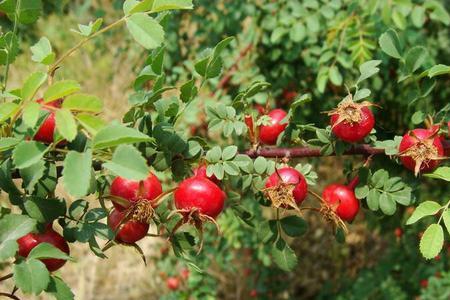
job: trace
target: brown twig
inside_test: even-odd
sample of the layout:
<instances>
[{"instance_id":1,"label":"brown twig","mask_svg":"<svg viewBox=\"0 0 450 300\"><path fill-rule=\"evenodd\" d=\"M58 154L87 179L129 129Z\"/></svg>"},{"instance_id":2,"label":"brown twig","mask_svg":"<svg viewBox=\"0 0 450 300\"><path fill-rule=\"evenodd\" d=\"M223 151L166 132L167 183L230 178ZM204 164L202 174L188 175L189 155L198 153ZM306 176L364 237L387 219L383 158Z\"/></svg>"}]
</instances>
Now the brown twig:
<instances>
[{"instance_id":1,"label":"brown twig","mask_svg":"<svg viewBox=\"0 0 450 300\"><path fill-rule=\"evenodd\" d=\"M1 296L16 300L20 300L20 298L14 295L6 293L1 292L0 294L0 298Z\"/></svg>"},{"instance_id":2,"label":"brown twig","mask_svg":"<svg viewBox=\"0 0 450 300\"><path fill-rule=\"evenodd\" d=\"M11 273L9 274L8 274L2 277L0 277L0 282L8 279L13 277L13 274Z\"/></svg>"},{"instance_id":3,"label":"brown twig","mask_svg":"<svg viewBox=\"0 0 450 300\"><path fill-rule=\"evenodd\" d=\"M215 91L212 92L212 96L219 90L221 90L225 88L228 84L234 74L238 69L239 62L245 57L252 48L254 44L250 44L241 51L232 66L231 66L227 72L219 82Z\"/></svg>"},{"instance_id":4,"label":"brown twig","mask_svg":"<svg viewBox=\"0 0 450 300\"><path fill-rule=\"evenodd\" d=\"M251 149L241 152L252 158L255 158L260 156L268 158L281 158L286 157L290 158L315 157L320 157L325 156L320 153L320 148L316 147L299 147L285 148L267 147L263 147L255 150ZM344 152L343 155L362 155L366 156L379 155L386 155L384 149L380 148L376 148L366 144L354 145L351 149ZM450 151L450 140L442 140L443 147L445 151ZM93 165L94 170L101 170L102 166L101 162L95 161ZM12 175L13 179L21 178L19 171L14 171ZM57 175L59 178L62 174L62 166L57 166ZM328 156L336 156L335 152Z\"/></svg>"}]
</instances>

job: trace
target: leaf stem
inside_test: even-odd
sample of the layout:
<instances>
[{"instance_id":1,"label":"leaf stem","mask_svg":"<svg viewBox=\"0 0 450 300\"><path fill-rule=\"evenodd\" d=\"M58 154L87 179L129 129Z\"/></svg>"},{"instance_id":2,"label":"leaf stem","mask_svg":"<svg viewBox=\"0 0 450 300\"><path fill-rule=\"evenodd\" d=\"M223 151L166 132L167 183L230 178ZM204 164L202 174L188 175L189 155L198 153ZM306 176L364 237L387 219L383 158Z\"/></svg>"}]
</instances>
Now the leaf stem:
<instances>
[{"instance_id":1,"label":"leaf stem","mask_svg":"<svg viewBox=\"0 0 450 300\"><path fill-rule=\"evenodd\" d=\"M126 16L110 24L102 29L91 35L83 39L79 42L73 47L66 52L50 66L49 67L48 71L47 73L51 79L54 75L55 71L59 68L59 66L63 61L89 41L101 34L119 25L125 21L126 20Z\"/></svg>"},{"instance_id":2,"label":"leaf stem","mask_svg":"<svg viewBox=\"0 0 450 300\"><path fill-rule=\"evenodd\" d=\"M12 48L14 39L17 33L18 21L18 13L20 9L21 5L21 0L17 0L14 18L14 22L12 36L11 41L10 41L6 57L6 63L4 76L3 80L2 93L6 90L8 78L9 77L10 61L9 63L10 57L10 51Z\"/></svg>"}]
</instances>

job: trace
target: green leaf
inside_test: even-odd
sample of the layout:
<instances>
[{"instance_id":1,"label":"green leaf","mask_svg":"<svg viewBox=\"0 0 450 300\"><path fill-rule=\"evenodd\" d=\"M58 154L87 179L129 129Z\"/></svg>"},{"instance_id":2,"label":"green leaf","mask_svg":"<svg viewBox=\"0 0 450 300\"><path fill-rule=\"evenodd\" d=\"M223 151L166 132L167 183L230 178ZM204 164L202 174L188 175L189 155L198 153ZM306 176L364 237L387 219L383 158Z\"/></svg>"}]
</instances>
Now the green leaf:
<instances>
[{"instance_id":1,"label":"green leaf","mask_svg":"<svg viewBox=\"0 0 450 300\"><path fill-rule=\"evenodd\" d=\"M10 31L3 35L0 35L0 63L1 65L5 65L8 63L13 63L17 56L19 51L19 44L17 35Z\"/></svg>"},{"instance_id":2,"label":"green leaf","mask_svg":"<svg viewBox=\"0 0 450 300\"><path fill-rule=\"evenodd\" d=\"M287 235L293 237L297 237L302 235L306 233L308 226L307 222L303 219L297 216L292 215L284 218L280 220L280 223L283 230Z\"/></svg>"},{"instance_id":3,"label":"green leaf","mask_svg":"<svg viewBox=\"0 0 450 300\"><path fill-rule=\"evenodd\" d=\"M224 171L228 174L232 176L236 176L239 175L239 168L234 162L230 161L225 161L223 164Z\"/></svg>"},{"instance_id":4,"label":"green leaf","mask_svg":"<svg viewBox=\"0 0 450 300\"><path fill-rule=\"evenodd\" d=\"M207 162L214 163L219 162L222 156L222 151L220 147L218 146L216 146L214 147L206 153L206 159L209 161Z\"/></svg>"},{"instance_id":5,"label":"green leaf","mask_svg":"<svg viewBox=\"0 0 450 300\"><path fill-rule=\"evenodd\" d=\"M142 2L140 2L136 0L125 0L124 4L123 5L123 11L126 16L131 14L130 12L134 9L135 9L136 6L141 5L141 7L143 3L153 2L150 0L145 0Z\"/></svg>"},{"instance_id":6,"label":"green leaf","mask_svg":"<svg viewBox=\"0 0 450 300\"><path fill-rule=\"evenodd\" d=\"M34 128L39 118L41 107L38 103L34 102L28 102L23 109L23 111L22 118L26 126L30 128Z\"/></svg>"},{"instance_id":7,"label":"green leaf","mask_svg":"<svg viewBox=\"0 0 450 300\"><path fill-rule=\"evenodd\" d=\"M422 27L425 22L426 18L425 12L426 12L424 7L420 6L415 6L412 11L411 14L412 23L413 23L415 27L420 28Z\"/></svg>"},{"instance_id":8,"label":"green leaf","mask_svg":"<svg viewBox=\"0 0 450 300\"><path fill-rule=\"evenodd\" d=\"M121 144L130 144L144 142L151 142L152 138L138 131L138 130L120 125L114 124L103 128L96 134L93 140L93 149L102 149L117 146Z\"/></svg>"},{"instance_id":9,"label":"green leaf","mask_svg":"<svg viewBox=\"0 0 450 300\"><path fill-rule=\"evenodd\" d=\"M43 157L47 149L46 145L33 141L23 141L19 143L13 151L13 161L16 167L20 169L23 169L35 164L40 161Z\"/></svg>"},{"instance_id":10,"label":"green leaf","mask_svg":"<svg viewBox=\"0 0 450 300\"><path fill-rule=\"evenodd\" d=\"M273 247L272 250L272 254L274 261L277 265L280 268L285 271L291 271L297 264L297 258L294 251L288 246L284 240L280 239Z\"/></svg>"},{"instance_id":11,"label":"green leaf","mask_svg":"<svg viewBox=\"0 0 450 300\"><path fill-rule=\"evenodd\" d=\"M448 209L442 212L442 219L448 232L450 233L450 212Z\"/></svg>"},{"instance_id":12,"label":"green leaf","mask_svg":"<svg viewBox=\"0 0 450 300\"><path fill-rule=\"evenodd\" d=\"M385 183L389 178L389 174L386 170L382 169L380 169L375 172L371 178L370 182L377 188L379 188L383 187Z\"/></svg>"},{"instance_id":13,"label":"green leaf","mask_svg":"<svg viewBox=\"0 0 450 300\"><path fill-rule=\"evenodd\" d=\"M32 249L27 257L28 260L33 259L45 259L52 258L64 260L73 260L71 257L64 252L54 246L54 245L44 242L38 245Z\"/></svg>"},{"instance_id":14,"label":"green leaf","mask_svg":"<svg viewBox=\"0 0 450 300\"><path fill-rule=\"evenodd\" d=\"M26 259L17 264L14 264L13 269L13 277L16 285L22 292L26 294L30 294L39 295L42 291L46 289L50 281L50 274L45 265L41 261L34 259Z\"/></svg>"},{"instance_id":15,"label":"green leaf","mask_svg":"<svg viewBox=\"0 0 450 300\"><path fill-rule=\"evenodd\" d=\"M298 22L294 24L294 25L291 29L289 33L290 33L290 39L295 42L299 42L303 40L305 38L306 34L306 29L302 22Z\"/></svg>"},{"instance_id":16,"label":"green leaf","mask_svg":"<svg viewBox=\"0 0 450 300\"><path fill-rule=\"evenodd\" d=\"M85 196L89 193L92 174L91 170L92 166L92 151L90 150L85 151L87 152L81 153L74 151L70 151L67 155L64 161L62 174L64 186L67 192L71 195L75 197L81 197Z\"/></svg>"},{"instance_id":17,"label":"green leaf","mask_svg":"<svg viewBox=\"0 0 450 300\"><path fill-rule=\"evenodd\" d=\"M102 18L98 18L100 19L96 19L93 23L91 20L88 25L78 24L79 31L72 29L70 30L72 31L83 36L88 37L95 33L99 30L103 23L103 19Z\"/></svg>"},{"instance_id":18,"label":"green leaf","mask_svg":"<svg viewBox=\"0 0 450 300\"><path fill-rule=\"evenodd\" d=\"M367 197L367 204L370 210L375 211L377 211L379 208L379 203L380 193L375 189L371 189L368 194Z\"/></svg>"},{"instance_id":19,"label":"green leaf","mask_svg":"<svg viewBox=\"0 0 450 300\"><path fill-rule=\"evenodd\" d=\"M361 74L359 78L358 79L357 84L369 78L378 73L380 69L377 67L381 64L381 60L370 60L360 65L359 69ZM370 95L370 90L369 93Z\"/></svg>"},{"instance_id":20,"label":"green leaf","mask_svg":"<svg viewBox=\"0 0 450 300\"><path fill-rule=\"evenodd\" d=\"M8 137L4 137L0 139L0 152L3 152L14 148L17 144L21 142L21 140L16 138Z\"/></svg>"},{"instance_id":21,"label":"green leaf","mask_svg":"<svg viewBox=\"0 0 450 300\"><path fill-rule=\"evenodd\" d=\"M432 201L426 201L422 203L414 210L414 212L413 213L407 221L406 224L410 225L416 222L422 218L426 216L434 215L435 214L441 209L441 205L439 203Z\"/></svg>"},{"instance_id":22,"label":"green leaf","mask_svg":"<svg viewBox=\"0 0 450 300\"><path fill-rule=\"evenodd\" d=\"M443 247L444 239L443 229L441 225L437 224L431 224L425 231L421 239L420 244L420 251L426 259L432 259L436 257L439 253Z\"/></svg>"},{"instance_id":23,"label":"green leaf","mask_svg":"<svg viewBox=\"0 0 450 300\"><path fill-rule=\"evenodd\" d=\"M23 180L23 185L27 192L29 193L33 193L36 185L38 182L44 175L46 169L45 162L44 160L41 160L36 163L32 165L31 166L20 170L20 175Z\"/></svg>"},{"instance_id":24,"label":"green leaf","mask_svg":"<svg viewBox=\"0 0 450 300\"><path fill-rule=\"evenodd\" d=\"M432 178L444 180L450 182L450 167L442 166L444 167L440 167L433 171L432 173L424 174L424 176Z\"/></svg>"},{"instance_id":25,"label":"green leaf","mask_svg":"<svg viewBox=\"0 0 450 300\"><path fill-rule=\"evenodd\" d=\"M42 72L35 72L30 75L25 82L22 88L21 93L22 99L25 101L29 101L36 93L39 88L46 82L47 78L47 74Z\"/></svg>"},{"instance_id":26,"label":"green leaf","mask_svg":"<svg viewBox=\"0 0 450 300\"><path fill-rule=\"evenodd\" d=\"M369 192L369 186L367 185L363 185L365 186L359 186L355 188L355 196L359 199L363 199L367 197Z\"/></svg>"},{"instance_id":27,"label":"green leaf","mask_svg":"<svg viewBox=\"0 0 450 300\"><path fill-rule=\"evenodd\" d=\"M58 300L72 300L74 299L74 295L70 288L63 280L58 277L54 276L51 276L50 281L46 290L46 292L52 295Z\"/></svg>"},{"instance_id":28,"label":"green leaf","mask_svg":"<svg viewBox=\"0 0 450 300\"><path fill-rule=\"evenodd\" d=\"M396 31L392 29L389 29L379 37L379 44L383 52L384 52L390 56L395 58L400 59L402 58L400 42L398 35Z\"/></svg>"},{"instance_id":29,"label":"green leaf","mask_svg":"<svg viewBox=\"0 0 450 300\"><path fill-rule=\"evenodd\" d=\"M76 115L76 118L83 128L87 130L90 134L95 135L108 124L102 119L96 116L89 114L82 113Z\"/></svg>"},{"instance_id":30,"label":"green leaf","mask_svg":"<svg viewBox=\"0 0 450 300\"><path fill-rule=\"evenodd\" d=\"M445 65L441 64L439 64L430 68L427 72L428 72L428 76L429 78L433 78L433 77L446 74L450 74L450 66Z\"/></svg>"},{"instance_id":31,"label":"green leaf","mask_svg":"<svg viewBox=\"0 0 450 300\"><path fill-rule=\"evenodd\" d=\"M103 107L103 103L101 99L97 97L92 95L82 94L76 94L67 97L63 102L62 107L72 111L76 111L89 112L97 113L102 111Z\"/></svg>"},{"instance_id":32,"label":"green leaf","mask_svg":"<svg viewBox=\"0 0 450 300\"><path fill-rule=\"evenodd\" d=\"M36 225L36 221L32 219L25 215L10 214L5 216L0 219L0 261L3 261L10 257L14 256L18 248L16 241L19 238L29 233L34 230Z\"/></svg>"},{"instance_id":33,"label":"green leaf","mask_svg":"<svg viewBox=\"0 0 450 300\"><path fill-rule=\"evenodd\" d=\"M233 159L236 155L238 150L237 146L229 146L224 149L223 148L222 155L222 160L224 160L224 161Z\"/></svg>"},{"instance_id":34,"label":"green leaf","mask_svg":"<svg viewBox=\"0 0 450 300\"><path fill-rule=\"evenodd\" d=\"M42 0L21 0L20 4L20 8L17 13L18 21L23 24L30 24L36 21L42 13L43 7ZM13 21L15 20L17 0L4 0L0 2L0 10L6 13L9 19Z\"/></svg>"},{"instance_id":35,"label":"green leaf","mask_svg":"<svg viewBox=\"0 0 450 300\"><path fill-rule=\"evenodd\" d=\"M159 12L167 10L174 10L189 9L193 9L193 7L192 0L154 0L153 3L152 12Z\"/></svg>"},{"instance_id":36,"label":"green leaf","mask_svg":"<svg viewBox=\"0 0 450 300\"><path fill-rule=\"evenodd\" d=\"M76 81L72 80L64 80L56 82L54 84L50 86L44 94L44 103L47 103L67 96L71 94L75 93L80 90L81 86Z\"/></svg>"},{"instance_id":37,"label":"green leaf","mask_svg":"<svg viewBox=\"0 0 450 300\"><path fill-rule=\"evenodd\" d=\"M254 168L255 172L259 174L263 174L266 170L268 165L267 162L267 161L264 157L260 156L254 161Z\"/></svg>"},{"instance_id":38,"label":"green leaf","mask_svg":"<svg viewBox=\"0 0 450 300\"><path fill-rule=\"evenodd\" d=\"M2 103L0 106L0 123L1 123L7 120L14 115L17 111L19 107L16 103L10 102L6 102L8 103Z\"/></svg>"},{"instance_id":39,"label":"green leaf","mask_svg":"<svg viewBox=\"0 0 450 300\"><path fill-rule=\"evenodd\" d=\"M354 101L357 101L366 98L370 96L371 92L369 89L365 88L358 90L355 94L353 98Z\"/></svg>"},{"instance_id":40,"label":"green leaf","mask_svg":"<svg viewBox=\"0 0 450 300\"><path fill-rule=\"evenodd\" d=\"M148 177L149 171L146 160L139 151L135 148L129 145L120 145L115 151L111 161L103 164L104 168L108 169L116 175L132 180L136 180L138 181L143 180Z\"/></svg>"},{"instance_id":41,"label":"green leaf","mask_svg":"<svg viewBox=\"0 0 450 300\"><path fill-rule=\"evenodd\" d=\"M56 128L62 137L69 141L73 141L75 138L77 134L77 125L74 117L70 110L63 108L57 110L55 114Z\"/></svg>"},{"instance_id":42,"label":"green leaf","mask_svg":"<svg viewBox=\"0 0 450 300\"><path fill-rule=\"evenodd\" d=\"M156 48L160 46L164 40L164 31L162 27L156 20L144 13L136 13L127 18L126 23L129 30L134 39L142 46L147 49L152 49Z\"/></svg>"},{"instance_id":43,"label":"green leaf","mask_svg":"<svg viewBox=\"0 0 450 300\"><path fill-rule=\"evenodd\" d=\"M61 216L64 216L66 212L66 205L65 201L61 199L32 197L30 196L24 204L25 209L28 215L40 223L49 223Z\"/></svg>"},{"instance_id":44,"label":"green leaf","mask_svg":"<svg viewBox=\"0 0 450 300\"><path fill-rule=\"evenodd\" d=\"M181 100L185 103L186 103L193 99L192 98L196 96L197 92L197 89L195 85L195 79L192 79L190 80L181 86L180 91L180 96Z\"/></svg>"},{"instance_id":45,"label":"green leaf","mask_svg":"<svg viewBox=\"0 0 450 300\"><path fill-rule=\"evenodd\" d=\"M48 38L44 37L42 37L37 43L30 48L32 53L32 60L36 62L41 63L45 65L49 65L53 63L55 60L56 54L52 51L52 47Z\"/></svg>"},{"instance_id":46,"label":"green leaf","mask_svg":"<svg viewBox=\"0 0 450 300\"><path fill-rule=\"evenodd\" d=\"M391 196L391 195L384 192L380 195L378 202L379 200L379 206L381 210L385 215L389 215L390 216L394 214L396 210L396 203Z\"/></svg>"},{"instance_id":47,"label":"green leaf","mask_svg":"<svg viewBox=\"0 0 450 300\"><path fill-rule=\"evenodd\" d=\"M334 85L339 86L342 84L343 80L341 73L339 71L338 67L334 65L335 66L330 67L329 72L329 76L330 80Z\"/></svg>"},{"instance_id":48,"label":"green leaf","mask_svg":"<svg viewBox=\"0 0 450 300\"><path fill-rule=\"evenodd\" d=\"M409 49L407 53L406 52L405 62L406 70L409 74L414 72L422 66L426 59L428 55L428 52L426 48L422 46L416 46L410 49Z\"/></svg>"}]
</instances>

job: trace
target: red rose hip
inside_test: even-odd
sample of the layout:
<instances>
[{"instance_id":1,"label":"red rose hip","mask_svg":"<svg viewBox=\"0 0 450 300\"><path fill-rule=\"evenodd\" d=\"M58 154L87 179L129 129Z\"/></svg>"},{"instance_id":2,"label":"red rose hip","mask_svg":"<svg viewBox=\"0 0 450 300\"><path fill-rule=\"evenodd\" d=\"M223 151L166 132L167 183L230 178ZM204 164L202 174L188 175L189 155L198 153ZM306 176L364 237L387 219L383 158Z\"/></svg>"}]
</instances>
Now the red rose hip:
<instances>
[{"instance_id":1,"label":"red rose hip","mask_svg":"<svg viewBox=\"0 0 450 300\"><path fill-rule=\"evenodd\" d=\"M339 104L337 108L329 112L328 115L331 116L330 121L332 128L332 132L340 139L346 142L353 143L363 140L371 131L374 127L375 123L375 119L373 114L369 108L368 108L371 104L367 102L359 103L353 102L351 98L347 98Z\"/></svg>"},{"instance_id":2,"label":"red rose hip","mask_svg":"<svg viewBox=\"0 0 450 300\"><path fill-rule=\"evenodd\" d=\"M280 169L279 169L270 176L267 181L265 185L266 188L277 187L280 183L280 181L291 184L295 184L295 187L293 191L293 196L297 205L298 205L306 198L308 190L307 183L304 177L300 172L295 169L291 167L285 167Z\"/></svg>"},{"instance_id":3,"label":"red rose hip","mask_svg":"<svg viewBox=\"0 0 450 300\"><path fill-rule=\"evenodd\" d=\"M261 143L268 145L275 145L277 141L279 135L284 131L287 126L287 123L283 124L279 123L288 115L285 111L281 109L275 109L268 113L268 115L271 119L271 125L260 125L259 138Z\"/></svg>"},{"instance_id":4,"label":"red rose hip","mask_svg":"<svg viewBox=\"0 0 450 300\"><path fill-rule=\"evenodd\" d=\"M193 210L197 210L201 214L206 215L212 218L216 218L221 213L223 209L226 196L224 192L215 184L210 180L203 177L194 176L183 181L176 190L174 194L174 198L177 209L190 211Z\"/></svg>"},{"instance_id":5,"label":"red rose hip","mask_svg":"<svg viewBox=\"0 0 450 300\"><path fill-rule=\"evenodd\" d=\"M36 142L37 141L49 144L54 141L54 134L56 126L55 116L55 112L46 107L42 107L42 110L50 112L49 113L45 120L44 120L35 134L33 138ZM44 104L49 107L60 108L61 106L61 100L57 100ZM42 105L43 99L39 99L36 102Z\"/></svg>"},{"instance_id":6,"label":"red rose hip","mask_svg":"<svg viewBox=\"0 0 450 300\"><path fill-rule=\"evenodd\" d=\"M322 194L323 199L330 205L336 213L341 219L349 222L353 220L357 214L359 210L359 202L355 195L353 190L345 185L337 184L332 184L327 186L324 190Z\"/></svg>"},{"instance_id":7,"label":"red rose hip","mask_svg":"<svg viewBox=\"0 0 450 300\"><path fill-rule=\"evenodd\" d=\"M434 127L430 129L415 129L410 131L404 135L399 146L399 153L402 164L408 169L413 170L416 176L421 172L430 172L437 168L444 156L444 149L441 140L437 134L439 127Z\"/></svg>"},{"instance_id":8,"label":"red rose hip","mask_svg":"<svg viewBox=\"0 0 450 300\"><path fill-rule=\"evenodd\" d=\"M23 257L27 257L33 248L37 246L42 243L48 243L54 246L68 255L70 255L70 250L69 246L64 237L59 234L53 230L49 225L43 233L30 233L18 239L17 242L19 246L19 255ZM67 261L60 259L40 259L46 265L47 269L51 272L55 271L62 267Z\"/></svg>"},{"instance_id":9,"label":"red rose hip","mask_svg":"<svg viewBox=\"0 0 450 300\"><path fill-rule=\"evenodd\" d=\"M145 237L149 229L149 224L146 223L129 220L123 223L122 222L126 215L126 213L122 211L115 209L111 213L108 217L108 224L116 233L116 241L126 244L132 244L140 240Z\"/></svg>"},{"instance_id":10,"label":"red rose hip","mask_svg":"<svg viewBox=\"0 0 450 300\"><path fill-rule=\"evenodd\" d=\"M180 281L179 278L175 277L168 277L166 281L166 284L167 288L173 291L178 290L180 285Z\"/></svg>"},{"instance_id":11,"label":"red rose hip","mask_svg":"<svg viewBox=\"0 0 450 300\"><path fill-rule=\"evenodd\" d=\"M151 201L155 199L162 194L162 186L158 178L151 172L146 179L142 181L129 180L119 176L114 179L111 185L110 194L127 200L132 203L135 203L141 200L147 201ZM125 208L120 205L119 203L113 202L114 207L119 210L124 210Z\"/></svg>"}]
</instances>

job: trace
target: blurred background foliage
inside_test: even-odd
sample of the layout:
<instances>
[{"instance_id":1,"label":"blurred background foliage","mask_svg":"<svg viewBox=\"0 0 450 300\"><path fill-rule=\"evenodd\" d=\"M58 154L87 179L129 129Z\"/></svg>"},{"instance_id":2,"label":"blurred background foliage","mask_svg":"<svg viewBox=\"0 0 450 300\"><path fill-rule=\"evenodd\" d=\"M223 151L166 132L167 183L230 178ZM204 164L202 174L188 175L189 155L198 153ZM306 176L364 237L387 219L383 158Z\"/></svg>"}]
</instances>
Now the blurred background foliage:
<instances>
[{"instance_id":1,"label":"blurred background foliage","mask_svg":"<svg viewBox=\"0 0 450 300\"><path fill-rule=\"evenodd\" d=\"M393 59L382 52L378 44L379 36L391 27L399 33L400 47L405 53L415 45L426 48L424 70L438 63L450 65L450 1L394 0L245 0L195 0L195 11L172 14L165 21L167 82L174 84L184 81L194 66L187 62L228 35L237 37L226 54L224 72L231 80L218 90L219 78L208 83L210 90L199 95L202 105L191 105L184 124L191 133L208 135L202 108L212 102L228 103L240 90L256 79L264 80L272 84L271 93L257 94L253 102L265 105L268 97L271 107L287 107L297 94L312 93L313 101L302 110L302 124L313 123L321 126L327 123L327 116L320 113L334 107L347 93L345 85L353 84L359 75L358 68L362 62L373 59L382 59L381 71L365 84L372 90L371 101L380 106L376 113L380 139L391 138L421 124L427 114L436 115L436 122L449 120L450 76L435 79L407 78L398 82L407 71L405 61ZM83 258L84 249L78 249L79 264L70 264L62 272L80 299L181 299L191 297L201 299L246 299L253 297L260 299L411 299L419 295L421 299L448 299L450 291L450 277L447 247L436 260L424 261L417 248L418 238L426 223L402 228L412 209L399 208L394 216L388 217L364 211L350 227L350 232L344 244L337 243L318 216L305 216L309 223L308 233L292 245L300 260L294 272L286 273L270 264L269 251L257 236L255 230L238 223L232 213L224 213L219 220L223 236L218 238L212 229L206 237L205 251L199 258L199 266L209 271L199 274L193 269L177 291L170 291L165 286L166 278L179 275L186 266L168 252L166 242L145 241L143 247L150 263L146 268L139 263L139 256L130 249L112 249L110 260L102 261L95 257ZM120 29L96 39L67 61L56 76L77 78L88 91L105 99L107 119L120 118L127 110L127 97L133 93L133 79L141 70L148 55ZM22 40L32 46L40 36L48 36L56 53L61 53L74 43L74 35L68 29L102 16L107 24L120 17L123 0L95 0L59 1L45 0L45 16L35 24L20 31ZM319 187L334 181L345 182L345 172L360 160L327 158L309 161L319 175ZM448 188L429 179L421 179L421 199L431 199L442 203L448 200ZM29 64L30 52L23 51L12 68L11 79L18 85L35 66ZM267 213L252 201L241 201L255 204L251 209L257 218ZM4 15L0 22L3 29L10 28L11 24ZM378 158L371 163L385 166L383 158ZM397 169L391 169L395 175L401 172ZM336 169L344 169L340 175Z\"/></svg>"}]
</instances>

